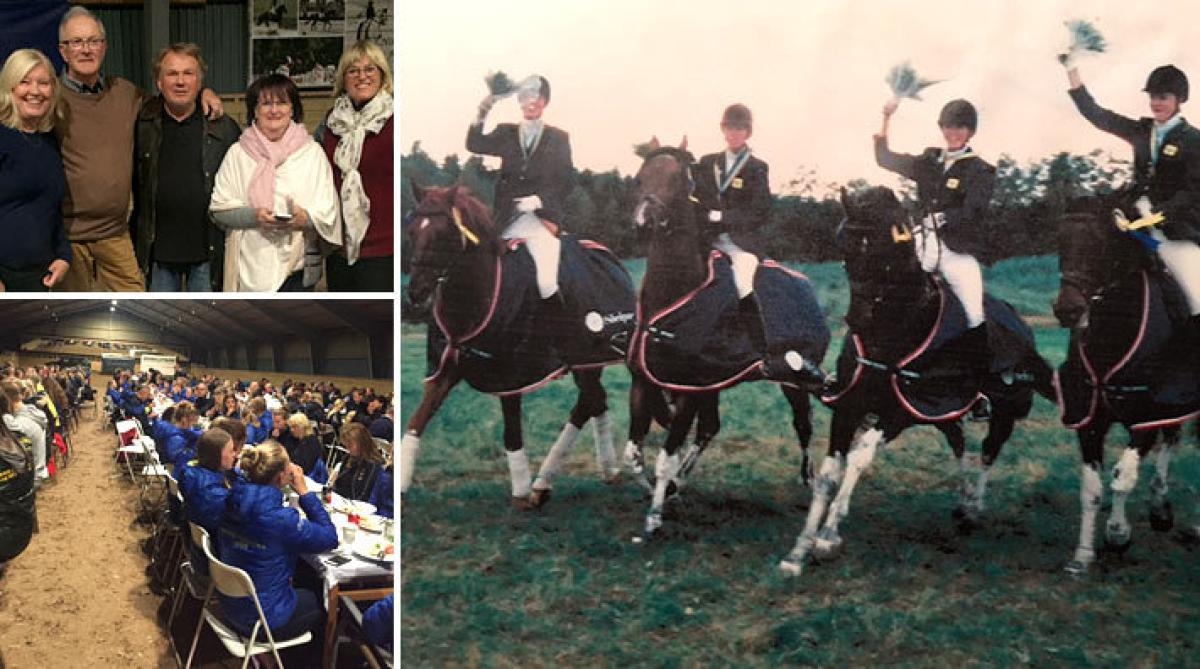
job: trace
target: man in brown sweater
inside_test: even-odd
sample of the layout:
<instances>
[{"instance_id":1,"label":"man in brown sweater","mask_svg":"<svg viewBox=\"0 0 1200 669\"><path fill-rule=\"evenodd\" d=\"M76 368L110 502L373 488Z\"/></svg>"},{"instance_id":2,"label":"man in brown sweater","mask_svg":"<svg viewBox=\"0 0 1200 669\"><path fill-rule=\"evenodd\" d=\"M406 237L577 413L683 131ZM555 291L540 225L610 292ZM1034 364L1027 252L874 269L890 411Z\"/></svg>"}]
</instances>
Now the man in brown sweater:
<instances>
[{"instance_id":1,"label":"man in brown sweater","mask_svg":"<svg viewBox=\"0 0 1200 669\"><path fill-rule=\"evenodd\" d=\"M59 27L60 52L66 64L61 90L68 122L57 130L68 189L63 201L63 216L74 259L66 277L54 288L59 291L145 291L145 282L137 262L129 232L129 218L132 187L135 120L146 94L124 79L100 74L106 51L106 32L102 23L87 9L76 5L65 13ZM206 108L216 106L215 114L220 115L220 101L209 89L202 93Z\"/></svg>"}]
</instances>

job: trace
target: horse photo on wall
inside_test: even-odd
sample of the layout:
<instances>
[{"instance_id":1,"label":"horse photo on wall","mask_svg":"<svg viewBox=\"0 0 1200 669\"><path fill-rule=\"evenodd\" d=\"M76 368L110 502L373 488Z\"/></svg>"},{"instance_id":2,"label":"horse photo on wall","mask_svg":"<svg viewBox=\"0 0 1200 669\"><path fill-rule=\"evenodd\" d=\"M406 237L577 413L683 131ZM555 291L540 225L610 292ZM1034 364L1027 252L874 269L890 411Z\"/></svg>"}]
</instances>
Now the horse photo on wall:
<instances>
[{"instance_id":1,"label":"horse photo on wall","mask_svg":"<svg viewBox=\"0 0 1200 669\"><path fill-rule=\"evenodd\" d=\"M290 34L295 34L298 23L298 0L254 0L251 7L251 18L252 36L274 36Z\"/></svg>"}]
</instances>

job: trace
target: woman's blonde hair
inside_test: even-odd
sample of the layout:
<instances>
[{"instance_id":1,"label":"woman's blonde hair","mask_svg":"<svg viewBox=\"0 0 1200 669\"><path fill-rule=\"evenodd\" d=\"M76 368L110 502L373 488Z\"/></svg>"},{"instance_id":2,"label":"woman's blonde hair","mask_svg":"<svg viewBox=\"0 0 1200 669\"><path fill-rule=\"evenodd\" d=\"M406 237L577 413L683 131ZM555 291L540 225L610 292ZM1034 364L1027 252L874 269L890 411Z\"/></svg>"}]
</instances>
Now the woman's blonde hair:
<instances>
[{"instance_id":1,"label":"woman's blonde hair","mask_svg":"<svg viewBox=\"0 0 1200 669\"><path fill-rule=\"evenodd\" d=\"M47 57L37 49L17 49L9 56L0 72L0 122L9 128L20 129L20 117L13 100L13 90L38 64L44 67L51 82L51 93L47 113L39 120L36 128L38 132L49 132L62 118L62 111L60 87L53 65Z\"/></svg>"},{"instance_id":2,"label":"woman's blonde hair","mask_svg":"<svg viewBox=\"0 0 1200 669\"><path fill-rule=\"evenodd\" d=\"M199 413L196 409L194 404L186 400L179 402L174 405L174 413L172 417L171 422L176 425L182 425L187 419L199 417Z\"/></svg>"},{"instance_id":3,"label":"woman's blonde hair","mask_svg":"<svg viewBox=\"0 0 1200 669\"><path fill-rule=\"evenodd\" d=\"M301 438L307 437L313 434L314 430L311 423L305 414L301 413L295 413L288 417L286 422L289 427L293 427L299 431Z\"/></svg>"},{"instance_id":4,"label":"woman's blonde hair","mask_svg":"<svg viewBox=\"0 0 1200 669\"><path fill-rule=\"evenodd\" d=\"M240 459L240 467L250 481L257 484L270 485L279 473L285 470L290 463L289 457L283 446L275 440L267 440L258 445L245 448L242 452Z\"/></svg>"},{"instance_id":5,"label":"woman's blonde hair","mask_svg":"<svg viewBox=\"0 0 1200 669\"><path fill-rule=\"evenodd\" d=\"M255 397L246 403L243 410L247 417L252 417L256 425L258 420L266 411L266 401L261 397Z\"/></svg>"},{"instance_id":6,"label":"woman's blonde hair","mask_svg":"<svg viewBox=\"0 0 1200 669\"><path fill-rule=\"evenodd\" d=\"M377 44L369 40L360 40L344 52L340 58L334 79L334 97L337 98L345 93L345 78L346 70L357 60L364 57L371 61L380 70L381 84L381 90L394 94L391 68L386 55Z\"/></svg>"},{"instance_id":7,"label":"woman's blonde hair","mask_svg":"<svg viewBox=\"0 0 1200 669\"><path fill-rule=\"evenodd\" d=\"M354 443L358 445L360 454L357 459L378 463L382 463L384 459L379 447L368 430L361 422L351 422L342 426L340 437L343 445L349 450L349 444ZM353 455L350 459L356 459Z\"/></svg>"}]
</instances>

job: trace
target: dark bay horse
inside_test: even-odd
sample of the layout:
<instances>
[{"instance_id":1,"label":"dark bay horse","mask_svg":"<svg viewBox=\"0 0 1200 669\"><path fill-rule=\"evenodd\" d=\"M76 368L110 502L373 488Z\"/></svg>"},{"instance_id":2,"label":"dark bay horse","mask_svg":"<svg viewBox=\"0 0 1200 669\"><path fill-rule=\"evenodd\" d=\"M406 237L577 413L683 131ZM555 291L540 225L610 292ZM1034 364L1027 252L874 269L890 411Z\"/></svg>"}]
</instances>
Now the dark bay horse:
<instances>
[{"instance_id":1,"label":"dark bay horse","mask_svg":"<svg viewBox=\"0 0 1200 669\"><path fill-rule=\"evenodd\" d=\"M634 298L632 280L608 250L582 239L570 247L576 255L599 257L609 271L605 277L584 276L582 282L608 288L618 304L627 303L627 315L589 311L579 324L565 321L563 313L548 312L537 296L532 261L516 240L504 241L486 206L461 187L421 189L412 185L419 204L410 220L411 274L405 295L407 318L413 318L432 308L428 339L430 376L425 380L422 401L408 421L400 449L401 494L411 485L421 434L454 386L465 378L475 389L499 395L504 419L504 445L507 452L515 507L538 506L548 498L552 477L587 422L592 419L598 463L606 480L615 480L620 471L613 444L606 392L600 382L603 365L621 363L623 352L594 339L600 336L620 337L610 326L632 327ZM521 418L522 395L570 371L580 393L567 421L532 485L527 456L524 451Z\"/></svg>"},{"instance_id":2,"label":"dark bay horse","mask_svg":"<svg viewBox=\"0 0 1200 669\"><path fill-rule=\"evenodd\" d=\"M664 500L683 484L684 479L719 429L718 390L740 382L765 379L764 363L755 352L742 347L741 352L750 354L728 370L709 374L708 367L720 362L725 350L712 348L716 339L738 339L736 322L722 321L727 330L693 332L669 328L668 319L686 310L688 301L712 282L716 258L702 240L700 220L691 201L694 157L686 151L686 138L678 148L660 146L656 138L638 150L644 162L636 177L634 225L650 237L646 270L638 301L638 328L629 349L628 363L633 374L630 399L631 425L624 459L637 476L643 474L643 444L652 420L662 414L660 398L664 389L672 393L675 411L669 416L668 435L657 459L651 506L646 518L643 537L650 538L661 528ZM807 450L812 433L808 393L819 388L825 377L819 366L830 337L814 295L809 292L798 297L809 310L793 316L808 316L811 341L803 355L795 350L779 351L777 366L791 366L793 383L784 383L780 386L792 410L792 421L803 456L802 477L810 471ZM795 293L796 284L809 291L807 280L771 263L781 291ZM681 458L678 454L694 422L697 430L694 443ZM662 359L658 346L671 348L667 363L657 368L650 358ZM692 377L688 380L668 379L672 372ZM737 306L736 294L724 303Z\"/></svg>"},{"instance_id":3,"label":"dark bay horse","mask_svg":"<svg viewBox=\"0 0 1200 669\"><path fill-rule=\"evenodd\" d=\"M1151 526L1162 532L1173 526L1173 513L1167 496L1169 463L1179 437L1180 424L1200 414L1200 354L1189 323L1185 301L1173 281L1156 266L1154 257L1135 240L1117 229L1112 218L1117 198L1092 198L1075 202L1059 224L1061 286L1053 308L1062 326L1072 328L1068 357L1057 373L1063 423L1077 432L1081 451L1081 522L1079 543L1065 570L1075 574L1085 573L1096 557L1095 528L1104 493L1100 472L1103 465L1105 436L1114 422L1119 422L1130 432L1130 441L1112 470L1112 510L1105 529L1106 544L1117 552L1127 549L1132 529L1126 516L1126 500L1137 484L1140 462L1150 454L1161 431L1165 443L1157 455L1150 510Z\"/></svg>"},{"instance_id":4,"label":"dark bay horse","mask_svg":"<svg viewBox=\"0 0 1200 669\"><path fill-rule=\"evenodd\" d=\"M921 268L911 240L907 216L891 189L878 187L841 197L846 217L838 238L850 284L851 300L846 320L849 329L838 364L837 381L821 398L833 408L829 448L813 486L813 499L804 528L791 551L778 565L784 574L799 576L810 553L824 559L835 555L843 545L838 526L848 513L851 494L880 447L914 424L931 424L945 436L961 469L960 500L954 514L961 523L972 525L983 510L988 473L1018 419L1028 414L1034 390L1053 398L1052 369L1035 351L1032 332L1020 320L1010 305L988 297L985 303L991 349L990 374L982 379L963 360L954 338L937 339L956 317L965 330L965 320L955 296ZM960 419L981 396L989 398L992 409L988 433L982 443L980 472L973 472Z\"/></svg>"}]
</instances>

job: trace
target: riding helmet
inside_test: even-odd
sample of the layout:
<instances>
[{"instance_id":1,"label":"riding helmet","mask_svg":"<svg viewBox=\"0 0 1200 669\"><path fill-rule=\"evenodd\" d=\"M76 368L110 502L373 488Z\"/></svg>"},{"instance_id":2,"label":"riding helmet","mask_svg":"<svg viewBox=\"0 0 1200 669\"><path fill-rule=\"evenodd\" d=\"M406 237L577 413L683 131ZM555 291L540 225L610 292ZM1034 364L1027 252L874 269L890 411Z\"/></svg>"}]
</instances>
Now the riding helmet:
<instances>
[{"instance_id":1,"label":"riding helmet","mask_svg":"<svg viewBox=\"0 0 1200 669\"><path fill-rule=\"evenodd\" d=\"M937 124L942 127L967 127L971 133L976 133L978 117L975 107L965 99L956 99L949 102L942 108Z\"/></svg>"},{"instance_id":2,"label":"riding helmet","mask_svg":"<svg viewBox=\"0 0 1200 669\"><path fill-rule=\"evenodd\" d=\"M1156 94L1171 93L1175 95L1181 103L1188 99L1189 86L1187 78L1184 72L1172 65L1165 65L1156 68L1150 73L1143 90L1151 95Z\"/></svg>"},{"instance_id":3,"label":"riding helmet","mask_svg":"<svg viewBox=\"0 0 1200 669\"><path fill-rule=\"evenodd\" d=\"M721 125L735 128L751 130L753 121L752 114L748 107L738 102L727 107L723 114Z\"/></svg>"}]
</instances>

